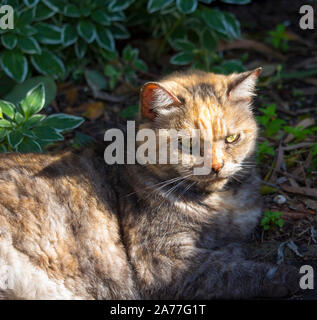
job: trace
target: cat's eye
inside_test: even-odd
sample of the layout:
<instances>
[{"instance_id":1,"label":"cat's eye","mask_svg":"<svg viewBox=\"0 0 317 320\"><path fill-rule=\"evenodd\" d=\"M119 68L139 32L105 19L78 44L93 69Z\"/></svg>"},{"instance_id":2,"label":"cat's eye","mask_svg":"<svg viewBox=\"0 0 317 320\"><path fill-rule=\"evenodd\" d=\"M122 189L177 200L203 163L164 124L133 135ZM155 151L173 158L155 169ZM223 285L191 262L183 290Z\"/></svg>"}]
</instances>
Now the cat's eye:
<instances>
[{"instance_id":1,"label":"cat's eye","mask_svg":"<svg viewBox=\"0 0 317 320\"><path fill-rule=\"evenodd\" d=\"M235 142L239 139L240 135L238 134L232 134L234 135L230 135L225 138L226 143L231 143Z\"/></svg>"}]
</instances>

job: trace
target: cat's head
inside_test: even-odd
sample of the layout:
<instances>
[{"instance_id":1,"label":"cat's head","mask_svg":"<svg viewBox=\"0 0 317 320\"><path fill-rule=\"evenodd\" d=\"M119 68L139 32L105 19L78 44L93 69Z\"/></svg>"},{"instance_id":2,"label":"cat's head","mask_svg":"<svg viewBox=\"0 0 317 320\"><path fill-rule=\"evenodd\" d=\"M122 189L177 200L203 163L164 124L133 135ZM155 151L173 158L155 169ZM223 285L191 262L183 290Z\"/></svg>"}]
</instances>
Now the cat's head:
<instances>
[{"instance_id":1,"label":"cat's head","mask_svg":"<svg viewBox=\"0 0 317 320\"><path fill-rule=\"evenodd\" d=\"M189 176L190 180L218 181L227 179L250 165L249 160L254 153L257 134L257 126L251 108L252 99L257 78L261 71L261 67L252 71L244 72L239 74L221 75L197 71L193 71L182 73L175 73L157 82L146 83L141 90L140 107L140 122L139 129L147 128L154 129L157 139L156 150L158 155L160 146L159 136L166 135L168 143L170 140L169 131L161 132L157 129L176 129L179 133L179 145L170 152L177 153L178 158L186 157L185 164L180 161L176 164L162 165L158 164L151 167L156 171L169 176L178 175ZM191 152L193 141L185 136L197 135L193 129L199 129L201 146L205 141L209 147L202 152L210 154L210 173L202 176L192 175L196 166L195 157ZM184 153L187 146L189 151Z\"/></svg>"}]
</instances>

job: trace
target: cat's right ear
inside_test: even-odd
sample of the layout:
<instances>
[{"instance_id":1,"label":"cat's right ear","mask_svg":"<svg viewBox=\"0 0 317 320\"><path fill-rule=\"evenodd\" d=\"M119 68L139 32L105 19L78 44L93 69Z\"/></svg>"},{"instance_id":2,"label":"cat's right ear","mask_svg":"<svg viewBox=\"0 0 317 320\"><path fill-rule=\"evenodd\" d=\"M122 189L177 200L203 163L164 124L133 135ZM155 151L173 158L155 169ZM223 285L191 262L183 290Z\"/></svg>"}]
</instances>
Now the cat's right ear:
<instances>
[{"instance_id":1,"label":"cat's right ear","mask_svg":"<svg viewBox=\"0 0 317 320\"><path fill-rule=\"evenodd\" d=\"M171 93L160 84L156 82L148 82L142 87L140 100L141 104L141 115L148 119L153 120L159 115L167 114L171 112L175 107L179 107L182 104L180 100Z\"/></svg>"},{"instance_id":2,"label":"cat's right ear","mask_svg":"<svg viewBox=\"0 0 317 320\"><path fill-rule=\"evenodd\" d=\"M251 100L251 98L254 94L254 90L255 88L256 82L262 70L262 68L261 67L254 70L249 71L237 74L232 74L229 78L229 82L228 89L227 93L229 98L233 100L236 99Z\"/></svg>"}]
</instances>

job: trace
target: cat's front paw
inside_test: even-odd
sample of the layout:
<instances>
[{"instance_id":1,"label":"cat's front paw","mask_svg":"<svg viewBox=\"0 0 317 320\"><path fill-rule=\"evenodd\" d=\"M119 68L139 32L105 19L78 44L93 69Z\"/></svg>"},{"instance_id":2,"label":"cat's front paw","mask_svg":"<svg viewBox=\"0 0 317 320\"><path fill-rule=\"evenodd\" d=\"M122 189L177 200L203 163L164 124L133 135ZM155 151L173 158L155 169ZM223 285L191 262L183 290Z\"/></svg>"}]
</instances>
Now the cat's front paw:
<instances>
[{"instance_id":1,"label":"cat's front paw","mask_svg":"<svg viewBox=\"0 0 317 320\"><path fill-rule=\"evenodd\" d=\"M300 277L299 272L296 267L285 265L275 266L270 268L265 277L263 283L262 289L260 293L260 297L264 297L279 298L293 295L300 289L299 285L299 281Z\"/></svg>"}]
</instances>

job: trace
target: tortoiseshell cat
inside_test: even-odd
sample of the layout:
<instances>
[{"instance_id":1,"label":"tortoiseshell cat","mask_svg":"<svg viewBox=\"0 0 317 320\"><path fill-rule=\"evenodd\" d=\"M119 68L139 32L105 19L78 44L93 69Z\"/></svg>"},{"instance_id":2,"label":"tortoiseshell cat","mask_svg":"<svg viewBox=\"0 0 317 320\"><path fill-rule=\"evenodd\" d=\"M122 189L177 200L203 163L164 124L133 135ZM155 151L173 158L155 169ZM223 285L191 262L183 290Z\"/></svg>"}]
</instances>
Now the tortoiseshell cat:
<instances>
[{"instance_id":1,"label":"tortoiseshell cat","mask_svg":"<svg viewBox=\"0 0 317 320\"><path fill-rule=\"evenodd\" d=\"M1 154L0 161L0 296L6 299L181 299L246 298L264 296L284 296L297 289L297 271L293 267L272 265L250 261L241 243L251 233L258 222L261 212L257 178L253 163L257 129L250 107L255 83L260 69L248 72L226 76L196 71L173 74L159 81L145 84L141 93L139 128L169 128L189 130L200 129L203 140L211 140L212 172L206 176L189 175L194 168L189 165L107 165L103 162L69 153L55 154Z\"/></svg>"}]
</instances>

